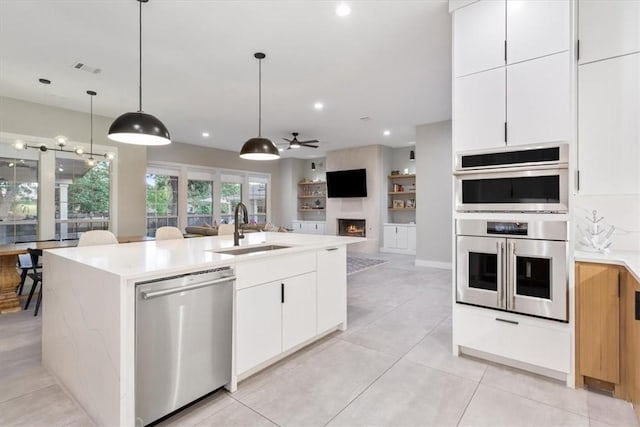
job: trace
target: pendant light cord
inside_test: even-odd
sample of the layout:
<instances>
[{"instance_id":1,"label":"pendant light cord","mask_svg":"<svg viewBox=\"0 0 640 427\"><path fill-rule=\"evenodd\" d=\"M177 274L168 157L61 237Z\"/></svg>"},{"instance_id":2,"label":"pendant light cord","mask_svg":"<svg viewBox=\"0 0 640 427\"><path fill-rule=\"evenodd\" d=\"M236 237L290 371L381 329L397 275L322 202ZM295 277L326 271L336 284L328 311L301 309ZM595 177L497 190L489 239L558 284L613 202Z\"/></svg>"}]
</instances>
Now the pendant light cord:
<instances>
[{"instance_id":1,"label":"pendant light cord","mask_svg":"<svg viewBox=\"0 0 640 427\"><path fill-rule=\"evenodd\" d=\"M258 137L261 137L261 65L262 59L259 59L259 126Z\"/></svg>"},{"instance_id":2,"label":"pendant light cord","mask_svg":"<svg viewBox=\"0 0 640 427\"><path fill-rule=\"evenodd\" d=\"M93 95L90 95L90 157L94 156L93 155Z\"/></svg>"},{"instance_id":3,"label":"pendant light cord","mask_svg":"<svg viewBox=\"0 0 640 427\"><path fill-rule=\"evenodd\" d=\"M139 110L137 111L142 112L142 1L139 1Z\"/></svg>"}]
</instances>

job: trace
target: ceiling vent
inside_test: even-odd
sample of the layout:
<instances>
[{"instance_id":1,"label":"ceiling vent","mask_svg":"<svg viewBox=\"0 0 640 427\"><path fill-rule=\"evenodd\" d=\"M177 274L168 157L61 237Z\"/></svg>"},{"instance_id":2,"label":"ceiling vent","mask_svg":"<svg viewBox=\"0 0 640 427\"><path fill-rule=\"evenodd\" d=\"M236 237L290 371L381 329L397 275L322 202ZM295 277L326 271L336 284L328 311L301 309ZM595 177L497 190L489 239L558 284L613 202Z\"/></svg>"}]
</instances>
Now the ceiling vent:
<instances>
[{"instance_id":1,"label":"ceiling vent","mask_svg":"<svg viewBox=\"0 0 640 427\"><path fill-rule=\"evenodd\" d=\"M364 121L370 121L371 119L371 117L367 116L363 116L365 117L360 117L359 120Z\"/></svg>"},{"instance_id":2,"label":"ceiling vent","mask_svg":"<svg viewBox=\"0 0 640 427\"><path fill-rule=\"evenodd\" d=\"M77 62L72 65L73 68L94 74L99 74L102 70L99 68L95 68L81 62Z\"/></svg>"}]
</instances>

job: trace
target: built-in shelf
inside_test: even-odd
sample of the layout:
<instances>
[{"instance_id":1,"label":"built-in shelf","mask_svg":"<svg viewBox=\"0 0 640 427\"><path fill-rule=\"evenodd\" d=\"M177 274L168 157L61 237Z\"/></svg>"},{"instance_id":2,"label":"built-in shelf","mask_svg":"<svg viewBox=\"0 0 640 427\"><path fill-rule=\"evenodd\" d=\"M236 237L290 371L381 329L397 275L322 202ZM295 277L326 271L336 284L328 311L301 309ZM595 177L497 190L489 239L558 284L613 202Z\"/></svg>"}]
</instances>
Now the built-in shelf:
<instances>
[{"instance_id":1,"label":"built-in shelf","mask_svg":"<svg viewBox=\"0 0 640 427\"><path fill-rule=\"evenodd\" d=\"M324 208L312 209L314 208L311 208L307 209L298 209L299 212L324 212L325 210Z\"/></svg>"},{"instance_id":2,"label":"built-in shelf","mask_svg":"<svg viewBox=\"0 0 640 427\"><path fill-rule=\"evenodd\" d=\"M388 208L389 211L415 211L415 208Z\"/></svg>"},{"instance_id":3,"label":"built-in shelf","mask_svg":"<svg viewBox=\"0 0 640 427\"><path fill-rule=\"evenodd\" d=\"M388 178L391 179L401 179L414 178L417 176L414 174L400 174L396 175L388 175Z\"/></svg>"},{"instance_id":4,"label":"built-in shelf","mask_svg":"<svg viewBox=\"0 0 640 427\"><path fill-rule=\"evenodd\" d=\"M324 181L319 181L317 182L299 182L298 185L323 185L327 183Z\"/></svg>"},{"instance_id":5,"label":"built-in shelf","mask_svg":"<svg viewBox=\"0 0 640 427\"><path fill-rule=\"evenodd\" d=\"M327 196L324 194L320 195L301 195L297 197L299 198L324 198Z\"/></svg>"},{"instance_id":6,"label":"built-in shelf","mask_svg":"<svg viewBox=\"0 0 640 427\"><path fill-rule=\"evenodd\" d=\"M326 191L326 181L302 181L298 183L298 192L297 196L298 202L297 211L299 212L298 216L298 220L312 220L316 221L324 219L326 211L326 200L327 196Z\"/></svg>"},{"instance_id":7,"label":"built-in shelf","mask_svg":"<svg viewBox=\"0 0 640 427\"><path fill-rule=\"evenodd\" d=\"M417 193L414 191L402 191L400 192L390 192L387 194L392 195L414 195Z\"/></svg>"}]
</instances>

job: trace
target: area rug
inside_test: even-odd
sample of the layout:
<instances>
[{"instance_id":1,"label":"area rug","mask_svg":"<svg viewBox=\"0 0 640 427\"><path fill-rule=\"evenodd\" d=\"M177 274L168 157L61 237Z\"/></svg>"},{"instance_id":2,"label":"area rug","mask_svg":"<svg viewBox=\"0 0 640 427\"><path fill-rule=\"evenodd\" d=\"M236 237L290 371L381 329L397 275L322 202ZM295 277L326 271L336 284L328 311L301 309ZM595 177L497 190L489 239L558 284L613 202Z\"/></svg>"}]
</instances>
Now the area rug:
<instances>
[{"instance_id":1,"label":"area rug","mask_svg":"<svg viewBox=\"0 0 640 427\"><path fill-rule=\"evenodd\" d=\"M365 270L373 267L387 262L387 260L380 259L364 258L357 257L347 256L347 275L351 274Z\"/></svg>"}]
</instances>

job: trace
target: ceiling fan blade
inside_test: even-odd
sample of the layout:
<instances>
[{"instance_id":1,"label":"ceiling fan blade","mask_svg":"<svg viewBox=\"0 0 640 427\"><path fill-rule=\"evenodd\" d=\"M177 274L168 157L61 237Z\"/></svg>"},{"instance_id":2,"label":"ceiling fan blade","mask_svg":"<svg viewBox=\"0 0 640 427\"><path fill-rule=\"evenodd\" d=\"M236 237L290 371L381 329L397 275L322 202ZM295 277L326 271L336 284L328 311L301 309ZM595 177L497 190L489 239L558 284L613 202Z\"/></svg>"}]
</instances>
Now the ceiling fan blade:
<instances>
[{"instance_id":1,"label":"ceiling fan blade","mask_svg":"<svg viewBox=\"0 0 640 427\"><path fill-rule=\"evenodd\" d=\"M315 139L314 140L300 141L298 141L302 144L309 143L317 143L321 142Z\"/></svg>"},{"instance_id":2,"label":"ceiling fan blade","mask_svg":"<svg viewBox=\"0 0 640 427\"><path fill-rule=\"evenodd\" d=\"M305 147L314 148L319 148L319 146L317 145L305 144L301 144Z\"/></svg>"},{"instance_id":3,"label":"ceiling fan blade","mask_svg":"<svg viewBox=\"0 0 640 427\"><path fill-rule=\"evenodd\" d=\"M284 140L290 143L292 142L292 140L285 138L281 138Z\"/></svg>"}]
</instances>

